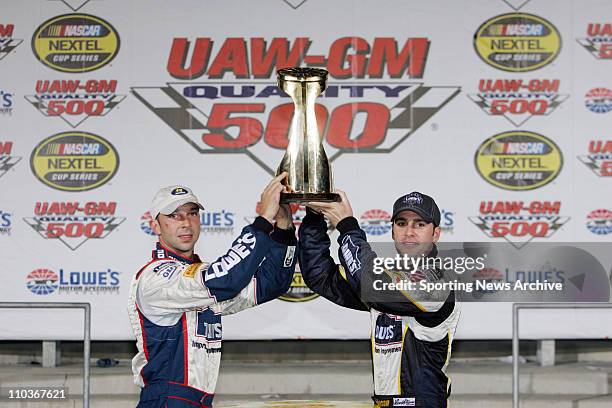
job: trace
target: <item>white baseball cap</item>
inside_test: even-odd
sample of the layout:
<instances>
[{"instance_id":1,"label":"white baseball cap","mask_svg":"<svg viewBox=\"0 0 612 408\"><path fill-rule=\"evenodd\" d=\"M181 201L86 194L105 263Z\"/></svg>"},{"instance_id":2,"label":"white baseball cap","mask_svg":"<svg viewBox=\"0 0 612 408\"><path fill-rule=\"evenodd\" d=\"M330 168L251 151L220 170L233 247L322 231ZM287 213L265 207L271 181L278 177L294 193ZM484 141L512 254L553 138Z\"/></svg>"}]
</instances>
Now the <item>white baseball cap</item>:
<instances>
[{"instance_id":1,"label":"white baseball cap","mask_svg":"<svg viewBox=\"0 0 612 408\"><path fill-rule=\"evenodd\" d=\"M204 210L204 207L190 189L184 186L176 185L175 185L162 188L156 193L151 204L150 214L154 220L160 213L166 215L170 214L176 210L180 206L189 203L195 203L200 209Z\"/></svg>"}]
</instances>

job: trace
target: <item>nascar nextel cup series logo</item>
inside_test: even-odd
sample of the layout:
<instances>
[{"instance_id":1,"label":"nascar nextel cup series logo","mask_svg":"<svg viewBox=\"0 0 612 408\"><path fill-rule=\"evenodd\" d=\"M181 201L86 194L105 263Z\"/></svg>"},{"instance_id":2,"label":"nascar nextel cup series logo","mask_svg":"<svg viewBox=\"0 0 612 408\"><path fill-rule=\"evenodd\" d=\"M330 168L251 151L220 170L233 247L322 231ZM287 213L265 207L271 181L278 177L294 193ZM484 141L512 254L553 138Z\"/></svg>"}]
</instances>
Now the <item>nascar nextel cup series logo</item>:
<instances>
[{"instance_id":1,"label":"nascar nextel cup series logo","mask_svg":"<svg viewBox=\"0 0 612 408\"><path fill-rule=\"evenodd\" d=\"M612 109L612 90L605 88L600 87L589 90L585 96L585 105L591 112L596 113L609 113Z\"/></svg>"},{"instance_id":2,"label":"nascar nextel cup series logo","mask_svg":"<svg viewBox=\"0 0 612 408\"><path fill-rule=\"evenodd\" d=\"M296 267L289 290L285 294L281 295L278 299L289 302L304 302L312 300L318 297L319 295L311 290L305 283L298 264L296 262Z\"/></svg>"},{"instance_id":3,"label":"nascar nextel cup series logo","mask_svg":"<svg viewBox=\"0 0 612 408\"><path fill-rule=\"evenodd\" d=\"M51 18L39 26L32 37L32 48L35 55L43 64L57 71L73 73L80 73L93 71L102 67L114 59L119 50L120 40L117 32L111 24L98 17L85 14L67 14Z\"/></svg>"},{"instance_id":4,"label":"nascar nextel cup series logo","mask_svg":"<svg viewBox=\"0 0 612 408\"><path fill-rule=\"evenodd\" d=\"M90 133L78 131L71 131L57 134L49 137L40 142L32 152L30 162L32 171L39 180L48 186L62 191L84 191L94 189L108 182L115 174L119 165L119 158L114 146L100 136Z\"/></svg>"},{"instance_id":5,"label":"nascar nextel cup series logo","mask_svg":"<svg viewBox=\"0 0 612 408\"><path fill-rule=\"evenodd\" d=\"M498 134L484 141L479 147L475 155L475 165L478 172L484 180L495 186L508 190L532 190L543 186L554 180L561 170L563 163L561 151L553 141L537 133L517 130Z\"/></svg>"},{"instance_id":6,"label":"nascar nextel cup series logo","mask_svg":"<svg viewBox=\"0 0 612 408\"><path fill-rule=\"evenodd\" d=\"M19 45L24 41L21 39L17 39L13 38L14 24L0 24L0 60L4 59L8 55Z\"/></svg>"},{"instance_id":7,"label":"nascar nextel cup series logo","mask_svg":"<svg viewBox=\"0 0 612 408\"><path fill-rule=\"evenodd\" d=\"M320 130L330 162L348 152L389 153L410 136L459 92L459 87L433 87L406 80L423 78L430 42L427 38L411 38L401 41L391 38L375 38L372 42L360 37L343 37L332 42L326 55L309 53L313 41L306 37L293 39L277 38L268 41L263 38L228 38L222 43L209 38L197 38L194 42L184 38L174 38L167 65L168 73L175 78L188 81L205 76L202 82L167 83L164 87L132 87L133 94L201 154L238 153L247 155L270 174L275 171L266 164L278 161L278 150L286 150L294 107L289 98L276 86L275 69L301 65L327 68L330 76L328 89L317 101L316 109ZM223 80L232 73L233 79Z\"/></svg>"},{"instance_id":8,"label":"nascar nextel cup series logo","mask_svg":"<svg viewBox=\"0 0 612 408\"><path fill-rule=\"evenodd\" d=\"M40 268L29 273L26 278L26 287L33 293L37 295L47 295L57 291L58 294L118 294L120 287L120 273L109 268L101 271L73 271L65 270L60 268L58 273L52 270L45 268Z\"/></svg>"},{"instance_id":9,"label":"nascar nextel cup series logo","mask_svg":"<svg viewBox=\"0 0 612 408\"><path fill-rule=\"evenodd\" d=\"M602 235L607 235L612 233L612 211L607 209L598 209L590 212L587 216L587 221L586 226L593 234Z\"/></svg>"},{"instance_id":10,"label":"nascar nextel cup series logo","mask_svg":"<svg viewBox=\"0 0 612 408\"><path fill-rule=\"evenodd\" d=\"M517 79L480 79L477 94L469 94L468 97L473 101L486 113L493 116L502 116L517 127L522 125L533 116L546 116L553 112L561 103L567 99L569 95L563 95L558 92L560 83L560 79L533 79L529 80Z\"/></svg>"},{"instance_id":11,"label":"nascar nextel cup series logo","mask_svg":"<svg viewBox=\"0 0 612 408\"><path fill-rule=\"evenodd\" d=\"M521 201L481 201L480 206L480 215L469 217L470 221L476 225L485 235L491 238L502 238L519 249L535 238L548 238L564 225L571 217L560 216L561 201L535 201L527 203Z\"/></svg>"},{"instance_id":12,"label":"nascar nextel cup series logo","mask_svg":"<svg viewBox=\"0 0 612 408\"><path fill-rule=\"evenodd\" d=\"M97 117L106 115L125 98L125 95L116 95L117 80L92 80L37 80L35 88L37 94L24 96L39 112L48 117L60 117L74 129L91 116Z\"/></svg>"},{"instance_id":13,"label":"nascar nextel cup series logo","mask_svg":"<svg viewBox=\"0 0 612 408\"><path fill-rule=\"evenodd\" d=\"M0 178L4 175L18 163L22 158L17 156L11 156L12 149L13 145L13 141L0 141Z\"/></svg>"},{"instance_id":14,"label":"nascar nextel cup series logo","mask_svg":"<svg viewBox=\"0 0 612 408\"><path fill-rule=\"evenodd\" d=\"M509 13L494 17L486 21L479 27L474 36L474 46L477 53L484 62L500 70L512 72L526 72L536 70L552 62L560 52L561 46L561 38L556 27L546 20L534 15L523 13Z\"/></svg>"},{"instance_id":15,"label":"nascar nextel cup series logo","mask_svg":"<svg viewBox=\"0 0 612 408\"><path fill-rule=\"evenodd\" d=\"M124 221L126 217L119 217L115 215L117 202L37 202L34 209L34 216L23 220L45 239L58 239L72 250L76 250L90 238L99 239L105 238L112 232Z\"/></svg>"},{"instance_id":16,"label":"nascar nextel cup series logo","mask_svg":"<svg viewBox=\"0 0 612 408\"><path fill-rule=\"evenodd\" d=\"M612 23L589 23L586 32L587 37L577 39L577 42L581 45L597 59L612 59Z\"/></svg>"},{"instance_id":17,"label":"nascar nextel cup series logo","mask_svg":"<svg viewBox=\"0 0 612 408\"><path fill-rule=\"evenodd\" d=\"M588 155L578 156L579 160L581 161L597 175L601 177L612 177L612 140L590 140L588 147Z\"/></svg>"}]
</instances>

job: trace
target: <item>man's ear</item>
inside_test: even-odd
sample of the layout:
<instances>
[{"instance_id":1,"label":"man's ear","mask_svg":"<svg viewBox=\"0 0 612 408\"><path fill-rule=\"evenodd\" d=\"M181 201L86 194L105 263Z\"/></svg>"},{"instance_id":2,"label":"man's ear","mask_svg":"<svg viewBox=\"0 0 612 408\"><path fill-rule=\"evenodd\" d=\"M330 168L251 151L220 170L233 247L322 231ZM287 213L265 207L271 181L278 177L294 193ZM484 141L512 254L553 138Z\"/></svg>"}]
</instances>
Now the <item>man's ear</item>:
<instances>
[{"instance_id":1,"label":"man's ear","mask_svg":"<svg viewBox=\"0 0 612 408\"><path fill-rule=\"evenodd\" d=\"M161 228L157 219L154 219L150 220L150 226L154 232L157 236L161 235Z\"/></svg>"},{"instance_id":2,"label":"man's ear","mask_svg":"<svg viewBox=\"0 0 612 408\"><path fill-rule=\"evenodd\" d=\"M438 241L440 237L441 232L441 228L438 226L434 228L432 239L433 244L434 243L438 242Z\"/></svg>"}]
</instances>

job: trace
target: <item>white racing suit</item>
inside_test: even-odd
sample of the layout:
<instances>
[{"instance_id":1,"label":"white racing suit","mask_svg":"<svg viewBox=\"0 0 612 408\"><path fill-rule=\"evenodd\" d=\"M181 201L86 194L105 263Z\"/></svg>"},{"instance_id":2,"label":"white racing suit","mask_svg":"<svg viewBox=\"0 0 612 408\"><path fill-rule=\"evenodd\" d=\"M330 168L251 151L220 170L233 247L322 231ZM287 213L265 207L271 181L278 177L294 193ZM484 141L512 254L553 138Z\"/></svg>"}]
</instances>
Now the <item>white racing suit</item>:
<instances>
[{"instance_id":1,"label":"white racing suit","mask_svg":"<svg viewBox=\"0 0 612 408\"><path fill-rule=\"evenodd\" d=\"M228 252L210 264L202 263L196 254L190 259L183 258L158 244L153 252L152 260L137 273L132 285L128 308L132 329L137 341L138 352L132 362L135 383L142 388L138 408L211 407L218 375L221 353L222 331L221 317L271 300L285 293L289 288L295 268L294 254L297 242L293 230L274 229L268 221L259 217L250 225L245 227Z\"/></svg>"}]
</instances>

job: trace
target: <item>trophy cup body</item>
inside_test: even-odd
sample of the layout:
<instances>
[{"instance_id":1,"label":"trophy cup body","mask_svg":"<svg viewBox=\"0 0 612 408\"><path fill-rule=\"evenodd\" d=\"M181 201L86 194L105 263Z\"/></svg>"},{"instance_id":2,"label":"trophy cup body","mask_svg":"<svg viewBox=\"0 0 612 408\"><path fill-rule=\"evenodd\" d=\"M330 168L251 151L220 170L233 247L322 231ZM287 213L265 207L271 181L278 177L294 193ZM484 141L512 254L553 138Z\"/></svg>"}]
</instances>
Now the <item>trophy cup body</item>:
<instances>
[{"instance_id":1,"label":"trophy cup body","mask_svg":"<svg viewBox=\"0 0 612 408\"><path fill-rule=\"evenodd\" d=\"M285 68L277 71L278 86L292 98L294 105L294 113L289 135L287 149L277 171L277 175L284 171L288 173L287 183L290 193L281 193L281 202L340 201L339 195L333 192L332 175L330 166L322 144L322 139L319 133L315 110L315 100L326 88L328 74L326 70L311 68Z\"/></svg>"}]
</instances>

